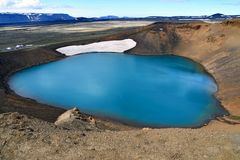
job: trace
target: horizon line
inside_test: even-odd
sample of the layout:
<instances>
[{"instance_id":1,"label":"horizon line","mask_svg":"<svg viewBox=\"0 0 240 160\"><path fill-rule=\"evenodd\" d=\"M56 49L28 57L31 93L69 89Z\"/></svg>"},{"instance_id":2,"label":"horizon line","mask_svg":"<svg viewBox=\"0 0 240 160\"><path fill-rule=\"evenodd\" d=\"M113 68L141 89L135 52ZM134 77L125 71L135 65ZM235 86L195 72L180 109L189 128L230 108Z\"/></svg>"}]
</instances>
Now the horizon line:
<instances>
[{"instance_id":1,"label":"horizon line","mask_svg":"<svg viewBox=\"0 0 240 160\"><path fill-rule=\"evenodd\" d=\"M218 13L201 15L175 15L171 16L157 15L140 16L120 16L111 14L107 15L99 16L72 16L72 15L68 13L54 12L0 12L0 14L66 14L72 17L76 18L80 17L89 18L96 18L100 17L115 16L119 18L125 18L123 17L133 18L137 18L154 17L176 17L193 16L211 16L216 14L220 14L228 16L240 15L240 13L238 14L230 14Z\"/></svg>"}]
</instances>

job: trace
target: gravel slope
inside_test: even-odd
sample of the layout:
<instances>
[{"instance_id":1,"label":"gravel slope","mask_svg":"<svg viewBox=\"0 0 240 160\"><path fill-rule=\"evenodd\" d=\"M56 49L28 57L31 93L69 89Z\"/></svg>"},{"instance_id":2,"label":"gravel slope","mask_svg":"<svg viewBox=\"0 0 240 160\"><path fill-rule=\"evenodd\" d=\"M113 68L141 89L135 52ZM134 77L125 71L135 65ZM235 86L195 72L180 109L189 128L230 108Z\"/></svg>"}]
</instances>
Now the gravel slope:
<instances>
[{"instance_id":1,"label":"gravel slope","mask_svg":"<svg viewBox=\"0 0 240 160\"><path fill-rule=\"evenodd\" d=\"M50 123L46 122L30 117L16 113L7 113L5 114L0 114L0 159L8 160L12 160L16 159L20 160L33 159L45 160L49 159L53 160L66 159L64 160L79 159L83 160L94 159L100 160L105 159L113 160L112 159L120 160L133 159L148 159L181 160L200 160L204 159L209 160L213 159L222 160L240 160L240 131L232 131L230 132L218 130L212 131L206 128L196 129L152 129L124 131L99 131L73 130L65 128L57 127Z\"/></svg>"}]
</instances>

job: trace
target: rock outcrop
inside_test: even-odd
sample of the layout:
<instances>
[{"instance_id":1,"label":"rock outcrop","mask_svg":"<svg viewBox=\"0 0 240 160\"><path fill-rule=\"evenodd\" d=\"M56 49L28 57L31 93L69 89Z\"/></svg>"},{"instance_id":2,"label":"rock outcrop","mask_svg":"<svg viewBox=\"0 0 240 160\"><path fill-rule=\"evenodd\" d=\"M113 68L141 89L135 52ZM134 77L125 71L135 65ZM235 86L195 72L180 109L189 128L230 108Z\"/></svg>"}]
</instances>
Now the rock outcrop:
<instances>
[{"instance_id":1,"label":"rock outcrop","mask_svg":"<svg viewBox=\"0 0 240 160\"><path fill-rule=\"evenodd\" d=\"M54 124L56 125L60 125L65 123L68 122L74 121L76 119L81 119L82 117L80 115L80 111L76 108L72 108L74 109L71 109L65 112L58 117Z\"/></svg>"},{"instance_id":2,"label":"rock outcrop","mask_svg":"<svg viewBox=\"0 0 240 160\"><path fill-rule=\"evenodd\" d=\"M70 128L75 129L91 131L96 131L101 130L97 127L96 122L96 120L91 116L85 115L87 114L80 113L80 110L76 108L74 108L65 112L58 117L54 124L58 126L59 126L70 129Z\"/></svg>"}]
</instances>

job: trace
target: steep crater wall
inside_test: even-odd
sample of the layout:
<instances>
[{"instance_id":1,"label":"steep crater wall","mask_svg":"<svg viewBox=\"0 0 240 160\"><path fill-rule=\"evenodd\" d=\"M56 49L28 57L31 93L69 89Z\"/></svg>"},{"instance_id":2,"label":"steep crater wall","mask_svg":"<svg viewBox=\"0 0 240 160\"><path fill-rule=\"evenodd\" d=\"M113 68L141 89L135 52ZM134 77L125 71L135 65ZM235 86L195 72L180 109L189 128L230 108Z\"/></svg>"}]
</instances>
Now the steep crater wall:
<instances>
[{"instance_id":1,"label":"steep crater wall","mask_svg":"<svg viewBox=\"0 0 240 160\"><path fill-rule=\"evenodd\" d=\"M170 53L190 58L202 64L211 75L212 73L218 84L219 90L217 94L218 99L219 99L224 107L233 115L240 115L240 27L239 22L225 22L221 24L194 23L188 24L165 24L159 23L152 25L152 28L131 36L130 37L138 43L137 47L129 51L129 53L149 55L156 54L168 54Z\"/></svg>"}]
</instances>

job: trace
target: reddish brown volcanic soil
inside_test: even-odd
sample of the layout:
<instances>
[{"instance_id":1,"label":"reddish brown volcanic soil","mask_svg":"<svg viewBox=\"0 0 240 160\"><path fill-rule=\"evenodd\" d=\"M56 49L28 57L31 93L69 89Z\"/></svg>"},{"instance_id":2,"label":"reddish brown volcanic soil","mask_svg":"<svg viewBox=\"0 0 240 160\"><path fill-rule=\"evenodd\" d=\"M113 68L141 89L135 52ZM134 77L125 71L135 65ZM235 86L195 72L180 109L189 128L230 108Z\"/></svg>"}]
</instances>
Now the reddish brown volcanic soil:
<instances>
[{"instance_id":1,"label":"reddish brown volcanic soil","mask_svg":"<svg viewBox=\"0 0 240 160\"><path fill-rule=\"evenodd\" d=\"M236 23L226 22L222 24L207 24L203 23L187 24L161 24L153 25L151 29L142 32L129 37L137 41L137 47L130 51L130 53L145 54L158 54L171 53L190 58L202 64L208 72L212 74L218 83L219 89L217 96L225 108L233 115L240 115L240 26L240 22ZM163 27L163 32L159 31Z\"/></svg>"}]
</instances>

